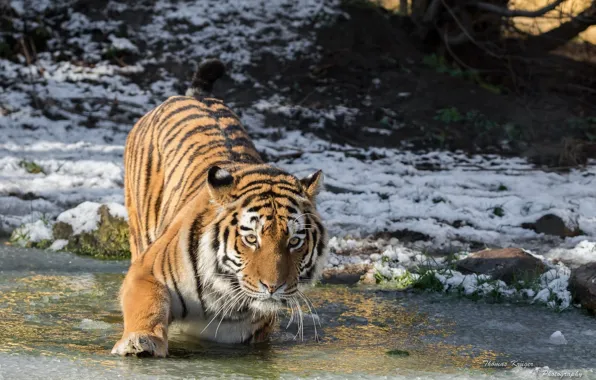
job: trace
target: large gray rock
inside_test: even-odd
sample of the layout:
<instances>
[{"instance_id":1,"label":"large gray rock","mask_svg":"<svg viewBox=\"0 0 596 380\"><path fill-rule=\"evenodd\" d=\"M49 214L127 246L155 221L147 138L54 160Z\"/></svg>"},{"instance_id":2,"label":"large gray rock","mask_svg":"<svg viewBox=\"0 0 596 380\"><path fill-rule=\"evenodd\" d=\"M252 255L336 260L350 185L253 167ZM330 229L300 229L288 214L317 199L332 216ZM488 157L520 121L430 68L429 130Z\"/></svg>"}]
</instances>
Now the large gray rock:
<instances>
[{"instance_id":1,"label":"large gray rock","mask_svg":"<svg viewBox=\"0 0 596 380\"><path fill-rule=\"evenodd\" d=\"M456 263L457 270L465 274L469 274L473 273L490 275L494 279L501 280L509 284L519 280L528 281L534 279L544 272L546 268L542 261L518 248L507 248L503 249L496 249L486 250L474 253Z\"/></svg>"},{"instance_id":2,"label":"large gray rock","mask_svg":"<svg viewBox=\"0 0 596 380\"><path fill-rule=\"evenodd\" d=\"M585 308L594 312L596 312L596 262L592 262L581 266L572 271L570 282L570 288L575 300L581 304Z\"/></svg>"}]
</instances>

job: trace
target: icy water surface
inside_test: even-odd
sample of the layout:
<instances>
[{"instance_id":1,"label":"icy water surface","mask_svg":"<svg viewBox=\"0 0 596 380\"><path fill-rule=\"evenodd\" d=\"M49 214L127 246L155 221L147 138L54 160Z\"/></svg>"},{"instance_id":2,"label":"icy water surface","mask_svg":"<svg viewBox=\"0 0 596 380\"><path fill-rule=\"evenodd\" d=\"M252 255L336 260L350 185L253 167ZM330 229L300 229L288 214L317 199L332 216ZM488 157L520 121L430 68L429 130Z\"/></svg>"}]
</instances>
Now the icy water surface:
<instances>
[{"instance_id":1,"label":"icy water surface","mask_svg":"<svg viewBox=\"0 0 596 380\"><path fill-rule=\"evenodd\" d=\"M63 253L54 253L0 246L0 379L77 379L150 378L175 379L228 377L233 378L443 378L548 378L557 374L580 375L584 378L596 378L596 320L577 310L558 314L539 306L487 304L435 295L384 291L363 288L315 287L309 294L317 308L322 327L320 343L315 341L312 319L305 317L305 341L295 340L296 324L285 330L288 320L284 320L270 343L259 346L226 347L177 341L171 342L171 358L160 360L112 357L108 352L121 333L122 326L116 298L127 264L91 260ZM519 362L532 368L495 369L485 367L488 361L494 364ZM549 344L549 336L556 330L562 331L568 342L565 346Z\"/></svg>"}]
</instances>

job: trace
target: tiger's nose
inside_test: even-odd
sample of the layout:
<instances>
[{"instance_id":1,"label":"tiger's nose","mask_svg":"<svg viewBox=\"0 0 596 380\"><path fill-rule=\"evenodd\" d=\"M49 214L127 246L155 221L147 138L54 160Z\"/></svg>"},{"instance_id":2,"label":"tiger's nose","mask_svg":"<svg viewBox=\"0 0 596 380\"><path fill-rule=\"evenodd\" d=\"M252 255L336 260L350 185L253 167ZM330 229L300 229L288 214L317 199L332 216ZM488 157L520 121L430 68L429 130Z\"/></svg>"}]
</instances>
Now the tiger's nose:
<instances>
[{"instance_id":1,"label":"tiger's nose","mask_svg":"<svg viewBox=\"0 0 596 380\"><path fill-rule=\"evenodd\" d=\"M260 284L266 288L269 292L271 295L285 284L285 282L279 282L272 284L269 282L265 280L260 280Z\"/></svg>"}]
</instances>

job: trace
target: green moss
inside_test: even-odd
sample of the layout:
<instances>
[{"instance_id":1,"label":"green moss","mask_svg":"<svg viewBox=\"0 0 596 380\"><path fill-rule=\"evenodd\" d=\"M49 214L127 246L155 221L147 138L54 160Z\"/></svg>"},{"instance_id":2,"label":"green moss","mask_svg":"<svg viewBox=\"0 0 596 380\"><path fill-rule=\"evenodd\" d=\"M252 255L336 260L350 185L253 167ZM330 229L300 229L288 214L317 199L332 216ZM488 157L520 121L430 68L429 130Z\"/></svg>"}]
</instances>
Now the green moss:
<instances>
[{"instance_id":1,"label":"green moss","mask_svg":"<svg viewBox=\"0 0 596 380\"><path fill-rule=\"evenodd\" d=\"M89 232L84 232L77 235L73 235L72 227L66 223L59 222L54 225L53 231L55 239L65 239L69 241L64 250L73 252L82 255L103 259L126 259L130 258L129 236L129 230L127 221L121 218L110 215L108 207L104 205L99 208L100 220L97 230Z\"/></svg>"},{"instance_id":2,"label":"green moss","mask_svg":"<svg viewBox=\"0 0 596 380\"><path fill-rule=\"evenodd\" d=\"M62 222L58 222L54 224L53 229L53 235L56 240L67 240L71 237L73 233L73 229L71 225L67 223Z\"/></svg>"},{"instance_id":3,"label":"green moss","mask_svg":"<svg viewBox=\"0 0 596 380\"><path fill-rule=\"evenodd\" d=\"M375 272L374 275L375 280L377 284L378 284L386 280L383 276L383 275L378 272Z\"/></svg>"},{"instance_id":4,"label":"green moss","mask_svg":"<svg viewBox=\"0 0 596 380\"><path fill-rule=\"evenodd\" d=\"M448 124L464 120L464 117L459 111L456 107L451 107L447 108L439 109L436 113L434 119L442 122Z\"/></svg>"},{"instance_id":5,"label":"green moss","mask_svg":"<svg viewBox=\"0 0 596 380\"><path fill-rule=\"evenodd\" d=\"M496 216L501 217L503 217L505 213L502 207L495 207L493 210L493 214Z\"/></svg>"},{"instance_id":6,"label":"green moss","mask_svg":"<svg viewBox=\"0 0 596 380\"><path fill-rule=\"evenodd\" d=\"M42 249L46 249L50 247L52 245L53 241L48 239L45 239L40 241L32 243L31 242L31 246L34 248Z\"/></svg>"},{"instance_id":7,"label":"green moss","mask_svg":"<svg viewBox=\"0 0 596 380\"><path fill-rule=\"evenodd\" d=\"M46 249L51 245L53 241L46 239L39 241L35 242L31 241L28 233L24 232L21 226L13 231L10 237L9 242L14 245L27 248L31 248Z\"/></svg>"},{"instance_id":8,"label":"green moss","mask_svg":"<svg viewBox=\"0 0 596 380\"><path fill-rule=\"evenodd\" d=\"M428 55L423 58L423 64L428 67L433 69L438 73L443 73L456 78L462 78L473 82L482 88L492 93L499 94L503 92L501 87L486 82L478 72L474 70L464 70L455 65L450 63L442 56L435 54Z\"/></svg>"},{"instance_id":9,"label":"green moss","mask_svg":"<svg viewBox=\"0 0 596 380\"><path fill-rule=\"evenodd\" d=\"M435 276L433 270L426 270L421 273L419 278L413 282L412 286L414 289L435 291L439 292L443 291L443 285L439 279Z\"/></svg>"},{"instance_id":10,"label":"green moss","mask_svg":"<svg viewBox=\"0 0 596 380\"><path fill-rule=\"evenodd\" d=\"M408 351L398 349L394 349L394 350L387 351L386 354L389 355L399 357L407 357L410 355Z\"/></svg>"},{"instance_id":11,"label":"green moss","mask_svg":"<svg viewBox=\"0 0 596 380\"><path fill-rule=\"evenodd\" d=\"M41 174L39 173L45 174L45 173L41 167L37 164L35 162L31 161L22 160L19 164L20 167L25 169L28 173L33 174Z\"/></svg>"},{"instance_id":12,"label":"green moss","mask_svg":"<svg viewBox=\"0 0 596 380\"><path fill-rule=\"evenodd\" d=\"M20 227L15 229L12 233L9 239L9 242L13 245L21 246L26 248L29 243L30 245L29 239L29 235L25 232L23 231L22 226Z\"/></svg>"}]
</instances>

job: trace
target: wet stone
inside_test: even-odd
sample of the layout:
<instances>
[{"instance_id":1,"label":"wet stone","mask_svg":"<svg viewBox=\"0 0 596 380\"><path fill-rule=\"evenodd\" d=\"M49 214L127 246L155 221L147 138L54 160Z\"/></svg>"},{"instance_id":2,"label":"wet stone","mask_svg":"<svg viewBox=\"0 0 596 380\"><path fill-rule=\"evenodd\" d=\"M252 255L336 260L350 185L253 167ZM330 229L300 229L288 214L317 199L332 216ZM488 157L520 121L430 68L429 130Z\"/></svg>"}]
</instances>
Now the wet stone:
<instances>
[{"instance_id":1,"label":"wet stone","mask_svg":"<svg viewBox=\"0 0 596 380\"><path fill-rule=\"evenodd\" d=\"M352 285L358 283L363 275L365 275L370 270L370 265L360 264L356 265L346 265L343 269L335 268L331 268L324 271L321 279L321 283L325 284L329 284Z\"/></svg>"},{"instance_id":2,"label":"wet stone","mask_svg":"<svg viewBox=\"0 0 596 380\"><path fill-rule=\"evenodd\" d=\"M581 266L572 271L570 282L571 291L577 301L585 308L596 313L596 262L592 262Z\"/></svg>"},{"instance_id":3,"label":"wet stone","mask_svg":"<svg viewBox=\"0 0 596 380\"><path fill-rule=\"evenodd\" d=\"M501 280L509 284L521 280L532 280L544 272L546 268L542 261L518 248L508 248L502 249L486 250L474 253L465 258L457 262L457 270L465 274L485 274L489 275L494 279Z\"/></svg>"},{"instance_id":4,"label":"wet stone","mask_svg":"<svg viewBox=\"0 0 596 380\"><path fill-rule=\"evenodd\" d=\"M563 237L571 237L580 235L582 231L576 230L572 230L566 226L563 220L559 216L552 214L547 214L538 219L535 223L523 223L521 227L533 230L537 233L542 234Z\"/></svg>"}]
</instances>

